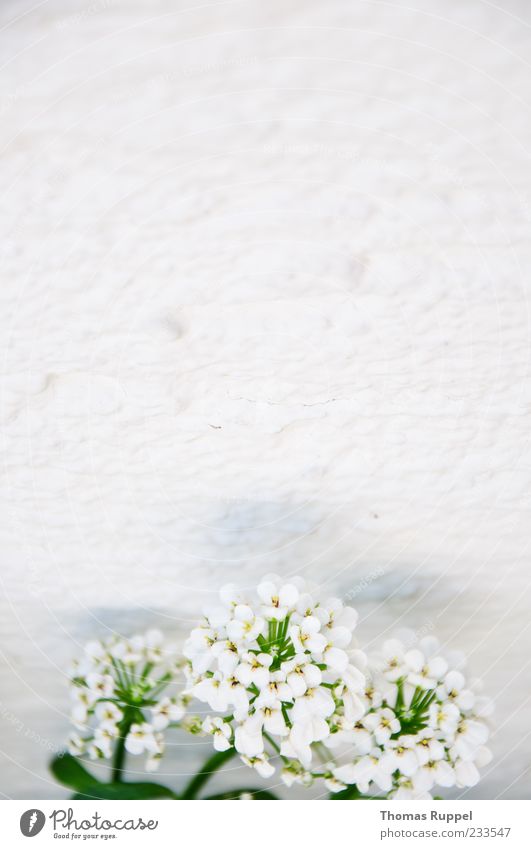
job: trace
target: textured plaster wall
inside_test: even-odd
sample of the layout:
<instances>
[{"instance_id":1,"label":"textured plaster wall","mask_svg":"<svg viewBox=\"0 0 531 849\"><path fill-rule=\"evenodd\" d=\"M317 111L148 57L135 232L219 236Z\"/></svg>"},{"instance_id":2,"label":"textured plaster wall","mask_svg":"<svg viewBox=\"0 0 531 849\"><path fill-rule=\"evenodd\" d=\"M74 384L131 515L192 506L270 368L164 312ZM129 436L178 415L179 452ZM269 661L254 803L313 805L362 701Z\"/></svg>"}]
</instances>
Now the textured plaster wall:
<instances>
[{"instance_id":1,"label":"textured plaster wall","mask_svg":"<svg viewBox=\"0 0 531 849\"><path fill-rule=\"evenodd\" d=\"M529 263L530 189L531 6L524 0L420 0L416 3L357 0L246 0L203 5L193 0L4 0L0 9L0 106L2 221L0 312L2 464L1 468L0 789L6 797L53 797L58 791L47 778L46 761L68 732L65 664L84 639L113 628L126 632L153 621L172 635L182 634L216 586L233 578L248 583L267 571L307 574L340 595L350 594L361 611L360 639L370 647L397 625L411 624L464 648L498 704L493 763L471 796L519 798L531 792L529 554L531 496ZM180 739L161 772L185 773L210 747Z\"/></svg>"}]
</instances>

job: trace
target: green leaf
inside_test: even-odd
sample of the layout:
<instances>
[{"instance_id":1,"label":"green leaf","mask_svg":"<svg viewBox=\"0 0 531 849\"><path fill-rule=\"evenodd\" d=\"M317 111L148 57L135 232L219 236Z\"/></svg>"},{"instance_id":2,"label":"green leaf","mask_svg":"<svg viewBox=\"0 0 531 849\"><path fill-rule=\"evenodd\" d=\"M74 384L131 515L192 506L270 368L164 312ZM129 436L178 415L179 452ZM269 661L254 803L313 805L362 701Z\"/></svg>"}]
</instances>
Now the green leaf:
<instances>
[{"instance_id":1,"label":"green leaf","mask_svg":"<svg viewBox=\"0 0 531 849\"><path fill-rule=\"evenodd\" d=\"M360 799L361 796L356 785L350 785L344 790L337 793L333 793L329 796L331 800L347 800Z\"/></svg>"},{"instance_id":2,"label":"green leaf","mask_svg":"<svg viewBox=\"0 0 531 849\"><path fill-rule=\"evenodd\" d=\"M171 789L160 784L149 782L119 782L106 784L96 783L84 787L82 793L76 794L73 798L77 800L95 799L98 800L143 800L176 799L178 798Z\"/></svg>"},{"instance_id":3,"label":"green leaf","mask_svg":"<svg viewBox=\"0 0 531 849\"><path fill-rule=\"evenodd\" d=\"M397 694L394 711L399 717L401 714L404 706L403 687L403 680L399 679L397 682Z\"/></svg>"},{"instance_id":4,"label":"green leaf","mask_svg":"<svg viewBox=\"0 0 531 849\"><path fill-rule=\"evenodd\" d=\"M79 800L84 799L162 799L166 798L173 799L177 798L171 789L159 784L150 782L128 783L119 782L106 784L101 782L87 771L78 759L67 753L63 753L54 758L50 765L51 772L58 781L77 792L72 798Z\"/></svg>"},{"instance_id":5,"label":"green leaf","mask_svg":"<svg viewBox=\"0 0 531 849\"><path fill-rule=\"evenodd\" d=\"M277 800L278 797L266 790L253 788L240 788L234 790L212 796L206 798L206 800L240 800L241 794L250 794L253 800Z\"/></svg>"},{"instance_id":6,"label":"green leaf","mask_svg":"<svg viewBox=\"0 0 531 849\"><path fill-rule=\"evenodd\" d=\"M420 687L416 688L408 706L404 701L403 696L402 682L399 680L397 698L394 709L401 725L400 731L392 735L392 739L397 739L404 734L415 734L427 726L429 718L429 708L436 697L436 692L434 689L430 690L426 690Z\"/></svg>"},{"instance_id":7,"label":"green leaf","mask_svg":"<svg viewBox=\"0 0 531 849\"><path fill-rule=\"evenodd\" d=\"M385 799L385 796L374 796L364 795L360 793L356 785L349 785L346 789L338 793L332 793L329 798L332 800L368 800Z\"/></svg>"},{"instance_id":8,"label":"green leaf","mask_svg":"<svg viewBox=\"0 0 531 849\"><path fill-rule=\"evenodd\" d=\"M78 759L68 753L64 752L56 756L50 763L50 770L58 782L78 791L82 791L88 786L93 786L101 784L98 779L89 773Z\"/></svg>"}]
</instances>

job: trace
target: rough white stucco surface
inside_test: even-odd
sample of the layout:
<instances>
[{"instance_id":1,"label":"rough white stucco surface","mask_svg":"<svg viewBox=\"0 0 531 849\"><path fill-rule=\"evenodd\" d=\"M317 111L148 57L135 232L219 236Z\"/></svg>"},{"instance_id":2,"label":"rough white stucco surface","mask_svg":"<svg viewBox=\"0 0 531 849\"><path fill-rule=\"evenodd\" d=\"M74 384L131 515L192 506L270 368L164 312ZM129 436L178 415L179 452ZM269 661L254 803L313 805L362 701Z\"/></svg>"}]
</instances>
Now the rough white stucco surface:
<instances>
[{"instance_id":1,"label":"rough white stucco surface","mask_svg":"<svg viewBox=\"0 0 531 849\"><path fill-rule=\"evenodd\" d=\"M371 648L395 626L412 625L467 651L474 671L497 700L493 763L469 797L530 797L529 539L531 499L529 261L531 8L525 0L508 0L501 9L483 0L406 2L288 0L200 3L193 0L4 0L0 9L2 190L1 381L1 669L0 674L1 792L10 797L54 797L61 793L47 776L47 760L69 731L65 665L85 639L113 629L128 633L151 622L180 636L218 585L234 578L247 583L268 571L306 574L341 596L350 594L361 613L360 640ZM181 738L161 767L175 786L211 746Z\"/></svg>"}]
</instances>

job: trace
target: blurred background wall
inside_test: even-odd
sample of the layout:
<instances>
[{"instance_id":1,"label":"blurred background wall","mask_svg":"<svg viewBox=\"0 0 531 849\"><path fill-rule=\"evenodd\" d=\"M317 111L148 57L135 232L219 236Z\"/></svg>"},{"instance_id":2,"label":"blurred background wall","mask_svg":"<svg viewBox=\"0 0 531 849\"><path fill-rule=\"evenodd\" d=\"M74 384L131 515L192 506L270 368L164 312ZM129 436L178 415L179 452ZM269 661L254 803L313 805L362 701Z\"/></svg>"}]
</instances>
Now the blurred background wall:
<instances>
[{"instance_id":1,"label":"blurred background wall","mask_svg":"<svg viewBox=\"0 0 531 849\"><path fill-rule=\"evenodd\" d=\"M360 609L359 639L371 649L396 626L409 625L467 651L474 671L497 700L495 760L470 796L521 798L531 791L529 563L531 484L529 344L531 9L525 0L507 0L501 8L484 1L248 0L202 4L193 0L4 0L0 10L0 104L2 223L0 311L2 463L0 665L1 792L7 797L56 797L61 794L47 776L47 760L69 731L66 664L86 638L116 630L127 633L152 623L179 638L220 583L236 579L248 584L267 571L306 574ZM174 776L190 770L211 744L179 739L160 771Z\"/></svg>"}]
</instances>

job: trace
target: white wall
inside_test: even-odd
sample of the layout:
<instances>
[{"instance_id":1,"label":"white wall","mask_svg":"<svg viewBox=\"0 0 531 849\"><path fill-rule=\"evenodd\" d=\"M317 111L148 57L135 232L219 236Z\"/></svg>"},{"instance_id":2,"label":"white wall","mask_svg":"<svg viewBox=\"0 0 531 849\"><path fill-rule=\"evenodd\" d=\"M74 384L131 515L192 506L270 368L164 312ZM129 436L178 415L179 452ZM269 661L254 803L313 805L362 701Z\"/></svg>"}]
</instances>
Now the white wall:
<instances>
[{"instance_id":1,"label":"white wall","mask_svg":"<svg viewBox=\"0 0 531 849\"><path fill-rule=\"evenodd\" d=\"M1 544L3 594L0 621L3 657L0 675L1 791L11 797L55 796L45 769L50 750L61 744L68 730L65 664L82 640L112 627L127 632L154 620L170 633L183 633L210 592L227 579L251 580L265 572L306 573L342 595L369 581L355 597L362 614L360 637L369 646L396 624L428 629L469 653L474 670L498 701L494 763L473 796L519 798L530 793L529 518L531 503L529 336L529 125L531 9L524 0L495 5L481 0L411 2L253 0L205 5L167 0L5 0L0 10L2 176L4 241L0 304L3 450ZM201 752L178 746L165 769L182 773Z\"/></svg>"}]
</instances>

